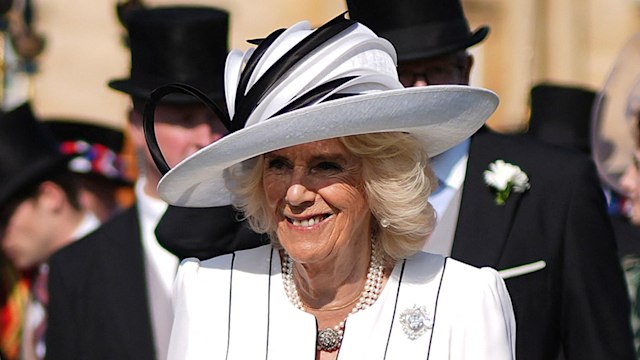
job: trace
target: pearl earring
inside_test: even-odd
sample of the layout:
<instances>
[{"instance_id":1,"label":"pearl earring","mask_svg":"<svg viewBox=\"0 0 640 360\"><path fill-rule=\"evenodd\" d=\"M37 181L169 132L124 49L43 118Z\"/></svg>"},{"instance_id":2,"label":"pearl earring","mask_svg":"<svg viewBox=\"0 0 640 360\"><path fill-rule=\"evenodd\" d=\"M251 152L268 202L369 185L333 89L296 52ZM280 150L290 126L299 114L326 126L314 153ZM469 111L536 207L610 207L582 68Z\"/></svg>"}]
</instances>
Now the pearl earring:
<instances>
[{"instance_id":1,"label":"pearl earring","mask_svg":"<svg viewBox=\"0 0 640 360\"><path fill-rule=\"evenodd\" d=\"M387 219L381 219L380 222L380 224L383 228L387 228L390 224L389 220Z\"/></svg>"}]
</instances>

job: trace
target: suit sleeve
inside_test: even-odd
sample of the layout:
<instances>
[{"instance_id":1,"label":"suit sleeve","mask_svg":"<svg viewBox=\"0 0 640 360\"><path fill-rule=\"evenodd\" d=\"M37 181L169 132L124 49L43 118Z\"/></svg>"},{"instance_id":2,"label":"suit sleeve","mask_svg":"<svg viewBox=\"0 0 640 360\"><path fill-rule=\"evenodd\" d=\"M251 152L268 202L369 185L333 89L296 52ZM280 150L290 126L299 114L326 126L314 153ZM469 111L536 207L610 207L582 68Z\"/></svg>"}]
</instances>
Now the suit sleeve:
<instances>
[{"instance_id":1,"label":"suit sleeve","mask_svg":"<svg viewBox=\"0 0 640 360\"><path fill-rule=\"evenodd\" d=\"M567 214L563 261L562 316L561 323L565 358L569 360L578 359L634 359L635 355L630 325L630 306L623 275L617 254L613 231L606 210L604 197L592 163L586 161L573 180L572 194Z\"/></svg>"},{"instance_id":2,"label":"suit sleeve","mask_svg":"<svg viewBox=\"0 0 640 360\"><path fill-rule=\"evenodd\" d=\"M74 298L72 293L65 283L60 263L64 261L54 255L50 260L49 265L50 266L48 283L49 291L49 299L46 341L46 360L66 360L78 358L78 350L75 345L78 339L76 337L78 326L76 318L73 315L72 309Z\"/></svg>"}]
</instances>

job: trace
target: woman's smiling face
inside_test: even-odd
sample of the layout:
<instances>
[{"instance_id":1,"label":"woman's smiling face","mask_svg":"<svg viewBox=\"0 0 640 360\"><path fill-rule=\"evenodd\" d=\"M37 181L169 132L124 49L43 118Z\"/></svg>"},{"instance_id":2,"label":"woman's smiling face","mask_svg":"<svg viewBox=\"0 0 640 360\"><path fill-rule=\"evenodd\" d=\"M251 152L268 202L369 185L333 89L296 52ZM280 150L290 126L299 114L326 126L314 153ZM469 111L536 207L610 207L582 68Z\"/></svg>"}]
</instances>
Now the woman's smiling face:
<instances>
[{"instance_id":1,"label":"woman's smiling face","mask_svg":"<svg viewBox=\"0 0 640 360\"><path fill-rule=\"evenodd\" d=\"M294 260L301 263L314 263L330 260L335 256L353 251L360 251L369 247L370 225L371 216L363 188L361 160L350 153L338 139L330 139L295 146L271 152L264 156L263 169L263 185L268 206L277 221L277 235L280 243Z\"/></svg>"}]
</instances>

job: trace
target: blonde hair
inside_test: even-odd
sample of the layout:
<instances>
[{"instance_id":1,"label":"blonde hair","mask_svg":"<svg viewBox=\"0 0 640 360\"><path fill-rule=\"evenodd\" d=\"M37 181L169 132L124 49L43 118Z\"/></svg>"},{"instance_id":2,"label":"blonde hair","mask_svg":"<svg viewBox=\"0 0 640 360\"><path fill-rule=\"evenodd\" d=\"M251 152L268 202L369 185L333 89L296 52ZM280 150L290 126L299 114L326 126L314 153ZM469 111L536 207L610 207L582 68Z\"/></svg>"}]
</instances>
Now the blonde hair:
<instances>
[{"instance_id":1,"label":"blonde hair","mask_svg":"<svg viewBox=\"0 0 640 360\"><path fill-rule=\"evenodd\" d=\"M372 221L372 231L386 256L393 261L408 257L421 250L426 240L431 233L435 223L435 212L427 200L428 196L437 185L437 181L430 168L428 157L421 144L409 134L397 132L387 132L341 137L340 140L351 153L362 161L362 178L365 192L372 215L378 221ZM273 245L279 246L275 232L277 224L273 214L267 209L265 196L262 186L263 155L230 168L228 185L234 197L234 204L243 214L254 231L269 234ZM385 228L379 224L382 219L390 224Z\"/></svg>"}]
</instances>

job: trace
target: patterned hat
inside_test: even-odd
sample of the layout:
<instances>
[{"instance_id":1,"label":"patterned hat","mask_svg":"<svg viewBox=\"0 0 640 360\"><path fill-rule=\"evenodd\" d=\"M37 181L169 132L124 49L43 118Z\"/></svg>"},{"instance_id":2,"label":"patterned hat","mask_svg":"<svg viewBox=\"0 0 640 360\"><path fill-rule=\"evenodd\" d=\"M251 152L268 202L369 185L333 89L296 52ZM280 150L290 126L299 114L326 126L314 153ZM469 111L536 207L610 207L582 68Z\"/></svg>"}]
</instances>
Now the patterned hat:
<instances>
[{"instance_id":1,"label":"patterned hat","mask_svg":"<svg viewBox=\"0 0 640 360\"><path fill-rule=\"evenodd\" d=\"M72 157L67 167L73 172L81 174L93 174L114 182L119 185L130 185L132 182L126 174L125 162L121 154L124 142L124 135L121 131L97 125L70 119L47 119L44 123L60 143L59 148L62 154Z\"/></svg>"}]
</instances>

